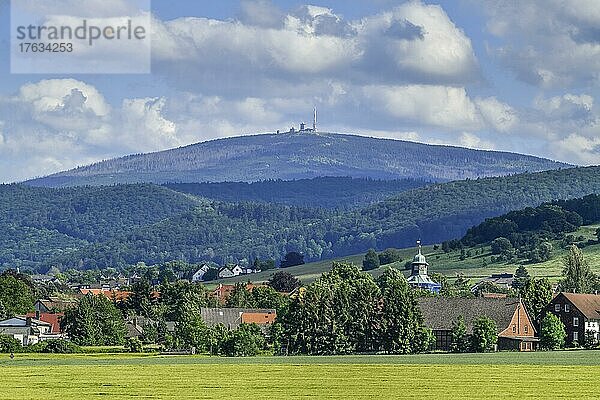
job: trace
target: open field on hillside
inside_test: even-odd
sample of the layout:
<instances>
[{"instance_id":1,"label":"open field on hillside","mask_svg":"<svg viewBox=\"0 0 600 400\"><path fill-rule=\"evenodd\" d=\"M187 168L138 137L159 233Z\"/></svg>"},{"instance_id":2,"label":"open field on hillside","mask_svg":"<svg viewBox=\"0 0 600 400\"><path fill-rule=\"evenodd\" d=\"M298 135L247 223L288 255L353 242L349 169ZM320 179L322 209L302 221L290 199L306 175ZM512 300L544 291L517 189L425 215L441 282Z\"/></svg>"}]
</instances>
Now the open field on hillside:
<instances>
[{"instance_id":1,"label":"open field on hillside","mask_svg":"<svg viewBox=\"0 0 600 400\"><path fill-rule=\"evenodd\" d=\"M73 399L90 398L119 399L130 397L165 399L201 399L326 398L331 399L410 398L594 398L600 388L600 359L598 351L570 351L566 352L510 353L460 355L437 354L410 356L289 357L263 357L240 359L177 356L85 355L54 356L34 355L19 355L12 361L5 355L0 355L0 399Z\"/></svg>"},{"instance_id":2,"label":"open field on hillside","mask_svg":"<svg viewBox=\"0 0 600 400\"><path fill-rule=\"evenodd\" d=\"M514 273L519 264L510 262L491 262L491 252L489 246L478 246L471 249L472 255L461 260L461 255L459 251L445 253L440 248L434 250L434 246L424 246L423 251L430 265L429 271L441 273L451 278L455 277L459 274L464 274L467 278L476 279L503 272ZM319 261L285 269L306 283L311 282L324 272L331 269L332 262L346 262L361 266L365 254L359 254L330 260ZM542 263L530 264L524 264L532 275L540 277L548 277L551 281L559 280L563 266L563 257L567 254L567 250L562 248L559 242L553 242L554 250L551 260ZM586 259L595 273L600 273L600 244L594 244L581 249ZM255 282L267 281L275 271L266 271L250 276L244 276L218 281L222 283L232 283L251 280ZM578 231L573 233L574 236L582 236L586 239L596 239L595 232L600 225L582 226ZM388 265L401 269L407 261L411 261L416 252L416 248L406 248L401 250L403 262ZM378 269L370 272L375 277L379 276L387 266L383 266Z\"/></svg>"}]
</instances>

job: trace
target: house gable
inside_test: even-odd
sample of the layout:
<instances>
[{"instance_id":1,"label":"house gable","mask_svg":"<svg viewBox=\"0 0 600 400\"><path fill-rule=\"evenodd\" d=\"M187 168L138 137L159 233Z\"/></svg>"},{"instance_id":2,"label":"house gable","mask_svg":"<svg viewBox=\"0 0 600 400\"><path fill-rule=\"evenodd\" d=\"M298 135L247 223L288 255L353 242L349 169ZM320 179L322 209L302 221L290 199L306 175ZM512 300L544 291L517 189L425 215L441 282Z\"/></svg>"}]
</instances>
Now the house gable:
<instances>
[{"instance_id":1,"label":"house gable","mask_svg":"<svg viewBox=\"0 0 600 400\"><path fill-rule=\"evenodd\" d=\"M502 337L535 337L536 332L533 324L531 319L528 314L522 302L523 301L519 301L508 326L498 334Z\"/></svg>"}]
</instances>

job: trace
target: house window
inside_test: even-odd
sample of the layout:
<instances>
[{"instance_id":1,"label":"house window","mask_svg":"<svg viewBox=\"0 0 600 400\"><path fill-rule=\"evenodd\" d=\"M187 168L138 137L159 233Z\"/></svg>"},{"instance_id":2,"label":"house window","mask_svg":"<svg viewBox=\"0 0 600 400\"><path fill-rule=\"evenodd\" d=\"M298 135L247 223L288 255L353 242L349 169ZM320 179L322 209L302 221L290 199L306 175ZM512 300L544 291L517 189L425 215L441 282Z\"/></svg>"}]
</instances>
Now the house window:
<instances>
[{"instance_id":1,"label":"house window","mask_svg":"<svg viewBox=\"0 0 600 400\"><path fill-rule=\"evenodd\" d=\"M560 304L555 304L555 312L560 312L561 308Z\"/></svg>"},{"instance_id":2,"label":"house window","mask_svg":"<svg viewBox=\"0 0 600 400\"><path fill-rule=\"evenodd\" d=\"M570 312L570 304L565 304L564 307L564 311L566 312Z\"/></svg>"},{"instance_id":3,"label":"house window","mask_svg":"<svg viewBox=\"0 0 600 400\"><path fill-rule=\"evenodd\" d=\"M574 317L573 320L573 325L574 327L578 327L579 325L579 319L578 317Z\"/></svg>"},{"instance_id":4,"label":"house window","mask_svg":"<svg viewBox=\"0 0 600 400\"><path fill-rule=\"evenodd\" d=\"M578 341L578 332L573 332L573 340L574 342Z\"/></svg>"}]
</instances>

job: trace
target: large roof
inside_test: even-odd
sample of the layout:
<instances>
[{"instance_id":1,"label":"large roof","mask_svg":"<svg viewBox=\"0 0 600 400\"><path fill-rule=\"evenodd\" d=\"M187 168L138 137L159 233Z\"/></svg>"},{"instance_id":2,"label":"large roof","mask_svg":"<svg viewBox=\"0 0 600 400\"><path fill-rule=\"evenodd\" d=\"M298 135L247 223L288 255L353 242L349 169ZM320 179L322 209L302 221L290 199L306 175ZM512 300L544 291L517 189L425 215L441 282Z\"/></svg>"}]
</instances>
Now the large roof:
<instances>
[{"instance_id":1,"label":"large roof","mask_svg":"<svg viewBox=\"0 0 600 400\"><path fill-rule=\"evenodd\" d=\"M210 326L221 324L230 329L236 329L242 322L246 322L245 314L249 314L249 322L259 323L259 321L264 321L264 323L271 323L271 318L260 318L260 316L271 315L276 316L276 309L257 309L235 308L201 308L201 316L205 323Z\"/></svg>"},{"instance_id":2,"label":"large roof","mask_svg":"<svg viewBox=\"0 0 600 400\"><path fill-rule=\"evenodd\" d=\"M579 294L562 292L564 293L560 293L569 300L586 318L591 319L600 319L600 295L588 294Z\"/></svg>"},{"instance_id":3,"label":"large roof","mask_svg":"<svg viewBox=\"0 0 600 400\"><path fill-rule=\"evenodd\" d=\"M483 315L495 321L499 333L507 328L510 323L519 302L517 298L476 298L472 299L460 298L447 298L437 297L435 298L422 298L418 301L424 320L425 326L435 330L451 330L458 318L462 315L465 321L467 332L472 332L474 321Z\"/></svg>"}]
</instances>

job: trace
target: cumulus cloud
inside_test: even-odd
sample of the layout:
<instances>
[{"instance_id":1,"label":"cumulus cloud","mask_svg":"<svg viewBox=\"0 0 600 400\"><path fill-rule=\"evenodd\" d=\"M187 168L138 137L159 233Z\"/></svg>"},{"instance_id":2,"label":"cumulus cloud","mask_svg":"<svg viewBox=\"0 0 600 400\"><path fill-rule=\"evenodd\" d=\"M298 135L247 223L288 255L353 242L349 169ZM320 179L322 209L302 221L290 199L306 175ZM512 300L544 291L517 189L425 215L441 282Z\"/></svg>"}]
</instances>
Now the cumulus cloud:
<instances>
[{"instance_id":1,"label":"cumulus cloud","mask_svg":"<svg viewBox=\"0 0 600 400\"><path fill-rule=\"evenodd\" d=\"M488 98L480 98L475 100L475 103L484 122L490 127L496 131L501 132L507 132L513 129L515 125L519 122L519 118L515 109L509 105L500 101L494 97L490 97Z\"/></svg>"},{"instance_id":2,"label":"cumulus cloud","mask_svg":"<svg viewBox=\"0 0 600 400\"><path fill-rule=\"evenodd\" d=\"M541 2L529 1L517 2L506 0L487 0L480 3L488 16L488 31L500 40L500 45L490 46L490 51L515 72L518 78L526 82L546 88L565 87L572 85L598 85L600 78L600 16L598 2L594 0L548 0Z\"/></svg>"},{"instance_id":3,"label":"cumulus cloud","mask_svg":"<svg viewBox=\"0 0 600 400\"><path fill-rule=\"evenodd\" d=\"M348 20L330 8L306 5L284 16L270 2L264 1L242 2L243 15L237 20L219 20L203 18L180 18L170 21L153 20L153 54L155 70L170 79L183 76L187 78L174 82L187 91L193 85L217 95L229 95L234 92L250 96L267 95L282 96L296 90L298 83L311 80L323 83L343 77L350 84L369 84L376 80L383 84L411 83L416 84L445 84L458 85L479 80L478 65L470 40L450 19L441 7L415 2L406 3L390 11L355 20ZM267 21L260 20L264 9Z\"/></svg>"},{"instance_id":4,"label":"cumulus cloud","mask_svg":"<svg viewBox=\"0 0 600 400\"><path fill-rule=\"evenodd\" d=\"M361 21L360 30L365 55L362 61L366 71L374 71L381 74L392 84L403 80L415 83L424 83L465 84L479 79L478 65L470 40L450 19L440 6L423 4L418 2L410 2L402 5L389 12L366 18Z\"/></svg>"},{"instance_id":5,"label":"cumulus cloud","mask_svg":"<svg viewBox=\"0 0 600 400\"><path fill-rule=\"evenodd\" d=\"M367 101L373 105L375 110L379 109L396 118L423 124L457 130L472 129L477 129L481 127L481 122L474 103L469 98L464 88L459 88L443 86L410 85L393 87L385 86L369 86L364 88L364 93Z\"/></svg>"},{"instance_id":6,"label":"cumulus cloud","mask_svg":"<svg viewBox=\"0 0 600 400\"><path fill-rule=\"evenodd\" d=\"M175 124L163 117L164 99L125 99L120 109L109 106L104 97L95 87L75 79L52 79L24 85L15 96L0 97L0 123L2 138L0 149L1 180L20 179L48 173L104 158L132 152L156 150L179 145Z\"/></svg>"},{"instance_id":7,"label":"cumulus cloud","mask_svg":"<svg viewBox=\"0 0 600 400\"><path fill-rule=\"evenodd\" d=\"M590 165L597 165L600 161L600 138L590 138L573 133L553 143L554 153L559 157L563 159L569 159L576 160L580 163Z\"/></svg>"}]
</instances>

